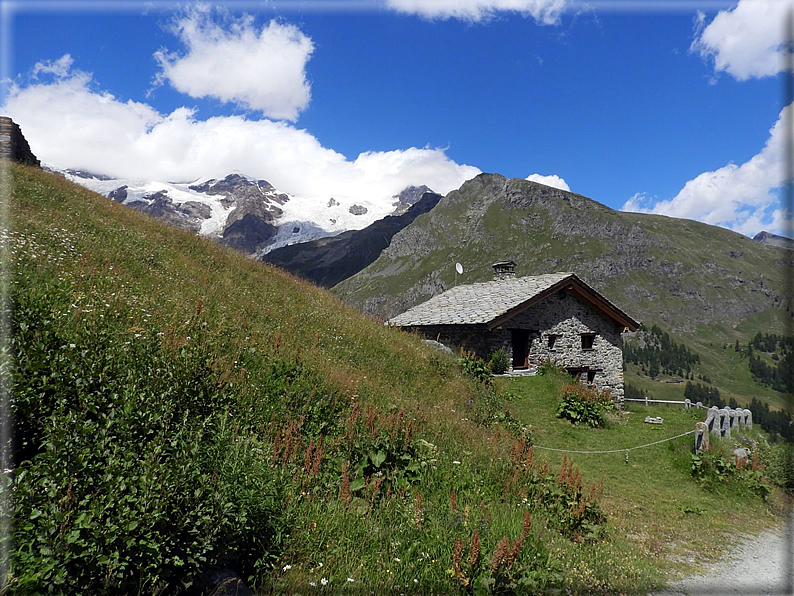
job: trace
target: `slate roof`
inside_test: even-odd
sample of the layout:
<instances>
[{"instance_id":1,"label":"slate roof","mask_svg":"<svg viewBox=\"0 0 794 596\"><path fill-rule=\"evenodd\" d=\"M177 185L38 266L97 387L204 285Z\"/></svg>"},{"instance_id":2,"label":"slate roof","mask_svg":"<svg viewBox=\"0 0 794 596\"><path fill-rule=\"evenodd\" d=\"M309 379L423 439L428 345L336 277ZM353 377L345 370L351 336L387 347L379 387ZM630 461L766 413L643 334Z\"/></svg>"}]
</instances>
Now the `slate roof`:
<instances>
[{"instance_id":1,"label":"slate roof","mask_svg":"<svg viewBox=\"0 0 794 596\"><path fill-rule=\"evenodd\" d=\"M572 287L581 294L586 293L591 303L595 303L606 314L630 328L636 328L639 324L583 282L575 274L568 272L541 275L507 279L457 286L430 299L389 320L387 324L404 327L431 325L482 324L488 325L506 316L512 316L511 312L521 310L544 296L564 288Z\"/></svg>"}]
</instances>

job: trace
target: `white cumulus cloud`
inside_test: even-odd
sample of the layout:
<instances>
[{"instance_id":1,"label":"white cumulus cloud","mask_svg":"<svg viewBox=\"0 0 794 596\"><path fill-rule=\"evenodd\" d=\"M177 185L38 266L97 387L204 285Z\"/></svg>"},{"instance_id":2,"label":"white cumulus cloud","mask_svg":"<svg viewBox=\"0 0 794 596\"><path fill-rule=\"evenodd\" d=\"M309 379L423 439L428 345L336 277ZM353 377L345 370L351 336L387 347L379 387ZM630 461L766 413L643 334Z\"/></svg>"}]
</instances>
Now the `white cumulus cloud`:
<instances>
[{"instance_id":1,"label":"white cumulus cloud","mask_svg":"<svg viewBox=\"0 0 794 596\"><path fill-rule=\"evenodd\" d=\"M395 11L410 14L415 14L428 19L457 19L472 22L476 22L490 19L500 12L514 12L529 16L543 24L558 24L561 13L568 7L568 0L386 0L388 6Z\"/></svg>"},{"instance_id":2,"label":"white cumulus cloud","mask_svg":"<svg viewBox=\"0 0 794 596\"><path fill-rule=\"evenodd\" d=\"M542 175L535 173L527 176L527 180L535 182L570 192L570 188L565 180L557 175Z\"/></svg>"},{"instance_id":3,"label":"white cumulus cloud","mask_svg":"<svg viewBox=\"0 0 794 596\"><path fill-rule=\"evenodd\" d=\"M306 78L305 66L314 49L313 41L293 25L272 21L260 28L256 26L253 17L248 16L236 19L226 16L224 23L218 23L209 8L199 7L190 10L172 24L172 31L187 49L183 54L161 49L154 55L161 69L155 80L156 85L167 82L177 90L195 98L213 97L224 102L232 102L244 108L259 111L270 118L294 121L310 102L310 85Z\"/></svg>"},{"instance_id":4,"label":"white cumulus cloud","mask_svg":"<svg viewBox=\"0 0 794 596\"><path fill-rule=\"evenodd\" d=\"M690 49L708 60L713 60L714 67L717 72L726 72L740 81L774 75L783 70L784 32L785 15L792 10L791 0L739 0L738 4L730 10L722 10L707 24L705 14L699 12L695 38Z\"/></svg>"},{"instance_id":5,"label":"white cumulus cloud","mask_svg":"<svg viewBox=\"0 0 794 596\"><path fill-rule=\"evenodd\" d=\"M32 70L31 76L37 79L39 74L49 74L55 76L53 77L62 78L68 76L74 61L70 54L64 54L62 57L54 61L40 61L35 64Z\"/></svg>"},{"instance_id":6,"label":"white cumulus cloud","mask_svg":"<svg viewBox=\"0 0 794 596\"><path fill-rule=\"evenodd\" d=\"M794 103L782 109L776 123L770 130L770 135L762 150L747 161L739 165L730 163L716 170L703 173L688 181L673 199L659 201L642 193L635 194L623 206L623 210L667 215L675 217L692 219L729 228L748 235L754 234L762 229L781 232L787 216L775 191L784 185L784 139L787 130L789 135L794 134L792 123Z\"/></svg>"},{"instance_id":7,"label":"white cumulus cloud","mask_svg":"<svg viewBox=\"0 0 794 596\"><path fill-rule=\"evenodd\" d=\"M26 86L13 85L2 110L19 123L34 153L46 164L62 168L77 168L119 178L182 182L240 172L267 180L284 193L326 201L332 196L364 200L388 200L407 186L425 184L441 194L456 188L481 172L475 167L457 164L446 155L443 149L413 147L402 150L365 152L353 160L321 144L313 135L286 122L236 116L222 116L201 120L195 110L182 107L164 115L145 103L120 100L108 93L96 91L90 74L77 72L47 81L34 80Z\"/></svg>"}]
</instances>

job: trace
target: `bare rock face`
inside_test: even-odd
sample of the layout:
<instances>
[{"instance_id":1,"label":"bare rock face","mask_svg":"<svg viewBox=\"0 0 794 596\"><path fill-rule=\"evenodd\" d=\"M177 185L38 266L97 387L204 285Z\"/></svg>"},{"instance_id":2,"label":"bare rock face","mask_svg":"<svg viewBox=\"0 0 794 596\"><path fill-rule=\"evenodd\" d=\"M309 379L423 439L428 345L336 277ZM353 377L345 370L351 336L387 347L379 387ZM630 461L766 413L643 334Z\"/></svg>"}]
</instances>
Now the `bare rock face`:
<instances>
[{"instance_id":1,"label":"bare rock face","mask_svg":"<svg viewBox=\"0 0 794 596\"><path fill-rule=\"evenodd\" d=\"M753 238L753 240L762 244L770 246L775 246L790 249L794 249L794 239L764 231L757 233Z\"/></svg>"},{"instance_id":2,"label":"bare rock face","mask_svg":"<svg viewBox=\"0 0 794 596\"><path fill-rule=\"evenodd\" d=\"M357 216L366 214L368 211L368 209L361 205L355 204L350 206L348 210L350 213Z\"/></svg>"},{"instance_id":3,"label":"bare rock face","mask_svg":"<svg viewBox=\"0 0 794 596\"><path fill-rule=\"evenodd\" d=\"M40 162L32 152L30 147L23 135L19 126L8 117L0 116L0 158L10 160L22 164L40 167Z\"/></svg>"},{"instance_id":4,"label":"bare rock face","mask_svg":"<svg viewBox=\"0 0 794 596\"><path fill-rule=\"evenodd\" d=\"M416 186L411 185L402 190L401 192L393 196L394 202L391 204L396 207L392 215L400 215L408 210L410 207L421 199L425 193L429 192L435 194L427 185Z\"/></svg>"},{"instance_id":5,"label":"bare rock face","mask_svg":"<svg viewBox=\"0 0 794 596\"><path fill-rule=\"evenodd\" d=\"M128 195L127 191L128 187L127 185L124 185L108 193L108 197L112 200L117 202L122 203L126 200Z\"/></svg>"},{"instance_id":6,"label":"bare rock face","mask_svg":"<svg viewBox=\"0 0 794 596\"><path fill-rule=\"evenodd\" d=\"M180 229L196 232L200 229L202 221L211 216L211 210L207 205L192 201L179 204L174 203L164 190L149 195L145 195L142 200L128 202L126 205ZM126 197L126 187L121 187L111 193L118 197Z\"/></svg>"},{"instance_id":7,"label":"bare rock face","mask_svg":"<svg viewBox=\"0 0 794 596\"><path fill-rule=\"evenodd\" d=\"M271 184L264 180L253 180L237 174L231 174L220 180L210 180L198 185L191 185L189 189L209 195L222 195L221 202L225 208L231 209L220 239L221 243L246 253L254 253L275 236L278 230L275 222L283 213L281 207L290 199L286 194L278 192Z\"/></svg>"}]
</instances>

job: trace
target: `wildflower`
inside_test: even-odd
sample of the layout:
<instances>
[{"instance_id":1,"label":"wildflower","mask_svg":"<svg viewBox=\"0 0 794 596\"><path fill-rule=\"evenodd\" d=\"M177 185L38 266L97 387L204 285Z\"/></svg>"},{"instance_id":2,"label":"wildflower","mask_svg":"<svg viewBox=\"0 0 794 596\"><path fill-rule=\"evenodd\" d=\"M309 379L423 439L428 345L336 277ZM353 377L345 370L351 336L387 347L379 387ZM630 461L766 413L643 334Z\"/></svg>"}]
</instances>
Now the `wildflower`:
<instances>
[{"instance_id":1,"label":"wildflower","mask_svg":"<svg viewBox=\"0 0 794 596\"><path fill-rule=\"evenodd\" d=\"M292 567L292 565L288 564L283 567L283 571L285 572L291 569Z\"/></svg>"},{"instance_id":2,"label":"wildflower","mask_svg":"<svg viewBox=\"0 0 794 596\"><path fill-rule=\"evenodd\" d=\"M459 465L461 464L461 462L457 460L454 460L453 459L452 464Z\"/></svg>"},{"instance_id":3,"label":"wildflower","mask_svg":"<svg viewBox=\"0 0 794 596\"><path fill-rule=\"evenodd\" d=\"M321 580L321 584L324 586L328 585L329 582L328 581L324 576Z\"/></svg>"},{"instance_id":4,"label":"wildflower","mask_svg":"<svg viewBox=\"0 0 794 596\"><path fill-rule=\"evenodd\" d=\"M475 566L477 565L479 559L480 547L479 532L475 529L473 534L471 552L469 560L470 565Z\"/></svg>"},{"instance_id":5,"label":"wildflower","mask_svg":"<svg viewBox=\"0 0 794 596\"><path fill-rule=\"evenodd\" d=\"M401 562L401 559L397 557L395 557L394 560L396 562Z\"/></svg>"},{"instance_id":6,"label":"wildflower","mask_svg":"<svg viewBox=\"0 0 794 596\"><path fill-rule=\"evenodd\" d=\"M419 582L420 581L416 578L413 579L414 583L418 584Z\"/></svg>"},{"instance_id":7,"label":"wildflower","mask_svg":"<svg viewBox=\"0 0 794 596\"><path fill-rule=\"evenodd\" d=\"M348 577L347 579L347 583L348 582L354 583L352 582L356 581L352 578Z\"/></svg>"},{"instance_id":8,"label":"wildflower","mask_svg":"<svg viewBox=\"0 0 794 596\"><path fill-rule=\"evenodd\" d=\"M452 563L453 561L453 569L456 577L460 575L461 571L460 566L462 554L462 544L460 540L456 538L454 545L453 552Z\"/></svg>"},{"instance_id":9,"label":"wildflower","mask_svg":"<svg viewBox=\"0 0 794 596\"><path fill-rule=\"evenodd\" d=\"M315 587L316 587L316 582L312 581L310 581L309 584L310 586Z\"/></svg>"},{"instance_id":10,"label":"wildflower","mask_svg":"<svg viewBox=\"0 0 794 596\"><path fill-rule=\"evenodd\" d=\"M76 348L76 344L72 343L70 343L69 346L71 348Z\"/></svg>"}]
</instances>

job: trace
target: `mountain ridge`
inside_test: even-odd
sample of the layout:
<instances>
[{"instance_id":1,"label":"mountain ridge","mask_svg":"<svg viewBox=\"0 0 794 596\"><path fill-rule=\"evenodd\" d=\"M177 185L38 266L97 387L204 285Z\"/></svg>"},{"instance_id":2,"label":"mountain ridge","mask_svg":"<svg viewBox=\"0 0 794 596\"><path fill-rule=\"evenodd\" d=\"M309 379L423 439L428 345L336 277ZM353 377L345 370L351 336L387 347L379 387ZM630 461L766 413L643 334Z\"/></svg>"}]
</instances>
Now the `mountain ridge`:
<instances>
[{"instance_id":1,"label":"mountain ridge","mask_svg":"<svg viewBox=\"0 0 794 596\"><path fill-rule=\"evenodd\" d=\"M223 178L210 178L187 182L163 182L148 180L130 180L115 178L83 169L65 169L46 167L48 171L55 173L120 203L164 221L170 225L212 238L243 253L259 257L274 249L300 242L306 242L364 228L389 214L401 214L420 198L427 186L408 186L393 197L365 199L346 197L304 197L282 192L267 181L236 172L228 174Z\"/></svg>"},{"instance_id":2,"label":"mountain ridge","mask_svg":"<svg viewBox=\"0 0 794 596\"><path fill-rule=\"evenodd\" d=\"M375 261L383 250L388 246L394 235L411 223L418 216L432 210L442 197L436 193L424 191L420 198L399 214L385 217L360 230L351 230L335 236L277 248L263 255L258 259L300 276L320 286L329 288L353 275Z\"/></svg>"},{"instance_id":3,"label":"mountain ridge","mask_svg":"<svg viewBox=\"0 0 794 596\"><path fill-rule=\"evenodd\" d=\"M371 315L387 318L451 286L454 280L454 262L462 262L467 274L459 283L491 279L490 262L510 257L518 263L519 276L564 270L573 271L598 290L635 309L642 319L660 320L673 329L691 331L699 324L711 323L727 314L732 321L784 304L783 278L778 266L791 263L788 256L734 232L695 221L616 211L584 196L520 179L509 179L497 174L481 174L443 198L432 212L419 217L399 233L372 265L333 288L335 293ZM684 306L689 309L687 322L678 316ZM660 289L666 292L660 311ZM662 289L653 280L666 280Z\"/></svg>"}]
</instances>

